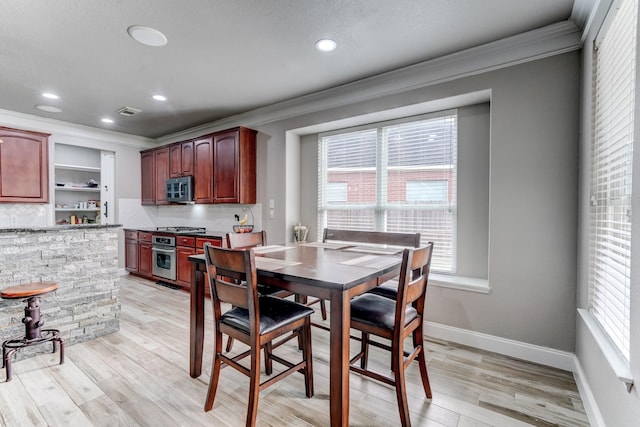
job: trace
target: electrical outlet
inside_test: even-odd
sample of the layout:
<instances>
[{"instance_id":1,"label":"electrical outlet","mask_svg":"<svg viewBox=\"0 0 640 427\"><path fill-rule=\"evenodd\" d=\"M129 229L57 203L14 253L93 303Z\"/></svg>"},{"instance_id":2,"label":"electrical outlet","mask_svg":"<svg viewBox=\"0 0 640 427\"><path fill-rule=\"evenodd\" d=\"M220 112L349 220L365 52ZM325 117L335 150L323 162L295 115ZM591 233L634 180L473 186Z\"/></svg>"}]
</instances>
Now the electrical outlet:
<instances>
[{"instance_id":1,"label":"electrical outlet","mask_svg":"<svg viewBox=\"0 0 640 427\"><path fill-rule=\"evenodd\" d=\"M274 209L270 209L269 212L269 218L272 219L274 218Z\"/></svg>"},{"instance_id":2,"label":"electrical outlet","mask_svg":"<svg viewBox=\"0 0 640 427\"><path fill-rule=\"evenodd\" d=\"M17 223L17 216L14 214L10 216L10 225L16 225Z\"/></svg>"}]
</instances>

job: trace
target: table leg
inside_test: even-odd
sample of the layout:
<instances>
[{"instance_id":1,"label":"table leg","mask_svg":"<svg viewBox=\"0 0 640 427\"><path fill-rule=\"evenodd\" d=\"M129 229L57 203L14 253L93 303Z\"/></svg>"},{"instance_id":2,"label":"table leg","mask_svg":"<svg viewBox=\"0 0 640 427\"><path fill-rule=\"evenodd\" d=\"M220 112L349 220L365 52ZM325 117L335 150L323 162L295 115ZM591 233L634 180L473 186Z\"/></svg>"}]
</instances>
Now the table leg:
<instances>
[{"instance_id":1,"label":"table leg","mask_svg":"<svg viewBox=\"0 0 640 427\"><path fill-rule=\"evenodd\" d=\"M350 301L347 293L340 290L336 290L331 292L330 329L330 413L331 427L343 426L345 427L349 425L349 346L350 342L349 338L350 326Z\"/></svg>"},{"instance_id":2,"label":"table leg","mask_svg":"<svg viewBox=\"0 0 640 427\"><path fill-rule=\"evenodd\" d=\"M204 301L205 303L204 279L205 275L197 264L192 262L191 267L190 307L190 376L194 378L200 376L202 367L203 344L204 336Z\"/></svg>"}]
</instances>

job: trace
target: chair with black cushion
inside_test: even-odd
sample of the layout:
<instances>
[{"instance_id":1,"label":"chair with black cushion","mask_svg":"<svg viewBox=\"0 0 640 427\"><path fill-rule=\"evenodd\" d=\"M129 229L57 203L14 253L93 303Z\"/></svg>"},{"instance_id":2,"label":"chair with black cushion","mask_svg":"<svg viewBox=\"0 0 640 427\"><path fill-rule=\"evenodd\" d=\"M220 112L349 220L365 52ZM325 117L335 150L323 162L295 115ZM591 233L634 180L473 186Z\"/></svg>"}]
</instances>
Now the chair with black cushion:
<instances>
[{"instance_id":1,"label":"chair with black cushion","mask_svg":"<svg viewBox=\"0 0 640 427\"><path fill-rule=\"evenodd\" d=\"M227 233L226 238L228 248L233 249L245 249L259 247L267 245L267 234L264 230L259 232L239 233ZM258 292L262 295L268 295L280 298L286 298L294 293L275 287L258 283ZM229 337L227 342L226 349L227 352L231 351L233 346L233 338Z\"/></svg>"},{"instance_id":2,"label":"chair with black cushion","mask_svg":"<svg viewBox=\"0 0 640 427\"><path fill-rule=\"evenodd\" d=\"M289 300L259 295L256 277L255 255L252 249L237 250L214 247L207 243L204 249L214 316L215 334L214 356L209 387L204 409L208 411L212 409L218 385L221 368L228 366L232 367L250 378L248 406L246 426L254 426L256 422L259 392L295 372L300 372L304 375L306 397L313 397L312 358L310 320L313 309ZM302 347L302 362L293 363L275 355L273 351L289 338L275 340L291 333L298 334ZM244 343L251 348L247 351L233 357L225 356L222 351L223 335L229 336ZM272 374L272 360L288 368L283 371L260 383L260 350L266 351L265 373ZM227 303L234 307L222 313L222 303ZM246 357L250 357L249 368L239 362Z\"/></svg>"},{"instance_id":3,"label":"chair with black cushion","mask_svg":"<svg viewBox=\"0 0 640 427\"><path fill-rule=\"evenodd\" d=\"M390 232L368 231L325 228L323 234L323 242L362 243L371 245L386 246L391 246L401 248L416 248L420 246L421 233ZM395 299L395 293L397 289L397 279L393 279L373 289L370 292L383 294ZM324 300L313 301L313 303L320 301L322 314L326 312ZM325 314L322 319L326 319Z\"/></svg>"},{"instance_id":4,"label":"chair with black cushion","mask_svg":"<svg viewBox=\"0 0 640 427\"><path fill-rule=\"evenodd\" d=\"M425 300L433 245L431 241L426 246L415 249L404 249L402 256L402 261L396 298L392 299L370 293L366 293L353 299L351 303L351 328L361 331L361 349L350 361L350 370L385 383L395 387L402 427L411 425L406 392L405 370L413 360L418 359L422 383L426 397L430 399L432 395L428 377L423 334ZM384 374L368 368L369 345L391 351L391 374ZM414 347L407 353L404 349L404 342L411 336ZM371 339L372 335L389 340L390 344ZM419 275L412 274L415 271L420 271ZM360 366L356 365L360 360Z\"/></svg>"}]
</instances>

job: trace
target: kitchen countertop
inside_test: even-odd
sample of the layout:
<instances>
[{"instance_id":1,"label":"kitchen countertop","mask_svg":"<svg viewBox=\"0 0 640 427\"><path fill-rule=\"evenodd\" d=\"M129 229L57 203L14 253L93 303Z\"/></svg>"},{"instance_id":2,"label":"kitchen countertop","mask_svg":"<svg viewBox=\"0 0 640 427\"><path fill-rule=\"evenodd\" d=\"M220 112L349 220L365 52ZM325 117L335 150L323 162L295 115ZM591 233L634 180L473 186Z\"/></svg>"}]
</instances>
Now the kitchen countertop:
<instances>
[{"instance_id":1,"label":"kitchen countertop","mask_svg":"<svg viewBox=\"0 0 640 427\"><path fill-rule=\"evenodd\" d=\"M52 231L57 232L71 230L101 229L110 228L118 228L123 226L120 224L76 224L74 225L61 225L46 227L34 227L0 228L0 233L8 233L31 232L50 232Z\"/></svg>"},{"instance_id":2,"label":"kitchen countertop","mask_svg":"<svg viewBox=\"0 0 640 427\"><path fill-rule=\"evenodd\" d=\"M227 233L232 231L207 230L203 232L197 232L175 231L158 230L155 228L126 228L126 230L134 230L139 231L146 232L159 235L179 235L201 237L218 238L225 239Z\"/></svg>"}]
</instances>

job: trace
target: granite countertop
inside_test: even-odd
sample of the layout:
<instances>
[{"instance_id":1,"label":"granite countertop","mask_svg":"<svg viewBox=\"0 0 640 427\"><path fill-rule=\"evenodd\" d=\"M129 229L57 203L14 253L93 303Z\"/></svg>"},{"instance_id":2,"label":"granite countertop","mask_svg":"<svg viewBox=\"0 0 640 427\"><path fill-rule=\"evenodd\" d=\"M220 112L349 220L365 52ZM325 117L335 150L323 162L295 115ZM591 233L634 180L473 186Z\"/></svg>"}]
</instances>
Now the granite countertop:
<instances>
[{"instance_id":1,"label":"granite countertop","mask_svg":"<svg viewBox=\"0 0 640 427\"><path fill-rule=\"evenodd\" d=\"M146 232L155 234L191 236L198 237L209 237L225 239L227 233L232 231L208 230L203 232L199 232L175 231L157 230L156 228L141 228L129 227L125 230L132 230Z\"/></svg>"},{"instance_id":2,"label":"granite countertop","mask_svg":"<svg viewBox=\"0 0 640 427\"><path fill-rule=\"evenodd\" d=\"M7 233L30 232L57 232L71 230L92 229L118 228L123 226L120 224L76 224L74 225L61 225L46 227L32 227L0 228L0 233Z\"/></svg>"}]
</instances>

